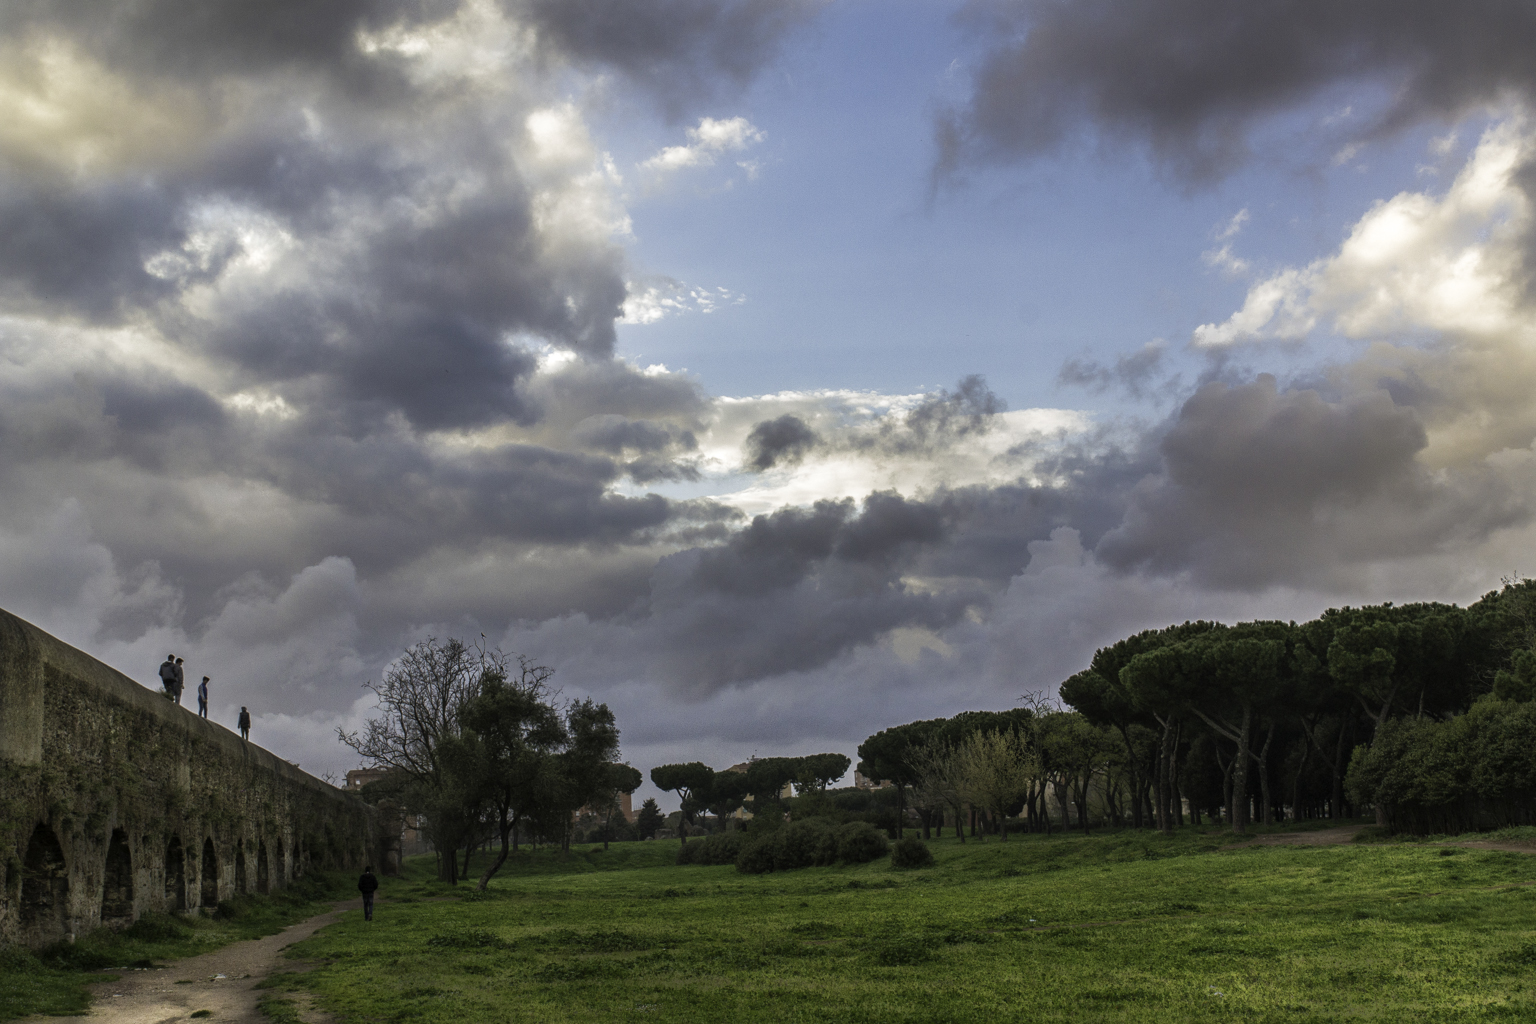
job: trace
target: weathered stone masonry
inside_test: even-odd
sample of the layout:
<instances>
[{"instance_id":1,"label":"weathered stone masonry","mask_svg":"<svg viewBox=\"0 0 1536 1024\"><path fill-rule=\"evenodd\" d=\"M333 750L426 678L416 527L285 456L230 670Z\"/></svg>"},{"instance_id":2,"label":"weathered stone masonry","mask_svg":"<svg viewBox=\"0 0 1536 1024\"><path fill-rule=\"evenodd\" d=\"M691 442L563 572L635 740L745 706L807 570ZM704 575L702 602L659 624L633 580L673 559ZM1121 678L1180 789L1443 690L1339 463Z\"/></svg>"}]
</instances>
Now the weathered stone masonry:
<instances>
[{"instance_id":1,"label":"weathered stone masonry","mask_svg":"<svg viewBox=\"0 0 1536 1024\"><path fill-rule=\"evenodd\" d=\"M122 928L147 911L196 911L238 893L274 891L312 868L358 868L370 851L373 812L357 798L295 767L8 613L0 610L0 942L40 946L105 926Z\"/></svg>"}]
</instances>

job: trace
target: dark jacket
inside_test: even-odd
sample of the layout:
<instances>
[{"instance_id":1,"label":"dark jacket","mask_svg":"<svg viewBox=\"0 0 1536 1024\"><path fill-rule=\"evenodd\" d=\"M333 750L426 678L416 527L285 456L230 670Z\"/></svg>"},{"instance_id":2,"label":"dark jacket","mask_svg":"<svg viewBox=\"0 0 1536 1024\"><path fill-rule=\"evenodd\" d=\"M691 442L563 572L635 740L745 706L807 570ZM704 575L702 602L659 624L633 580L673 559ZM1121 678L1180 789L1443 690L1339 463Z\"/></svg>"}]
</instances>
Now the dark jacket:
<instances>
[{"instance_id":1,"label":"dark jacket","mask_svg":"<svg viewBox=\"0 0 1536 1024\"><path fill-rule=\"evenodd\" d=\"M358 885L358 890L366 895L374 892L380 887L376 877L373 873L369 872L361 875Z\"/></svg>"}]
</instances>

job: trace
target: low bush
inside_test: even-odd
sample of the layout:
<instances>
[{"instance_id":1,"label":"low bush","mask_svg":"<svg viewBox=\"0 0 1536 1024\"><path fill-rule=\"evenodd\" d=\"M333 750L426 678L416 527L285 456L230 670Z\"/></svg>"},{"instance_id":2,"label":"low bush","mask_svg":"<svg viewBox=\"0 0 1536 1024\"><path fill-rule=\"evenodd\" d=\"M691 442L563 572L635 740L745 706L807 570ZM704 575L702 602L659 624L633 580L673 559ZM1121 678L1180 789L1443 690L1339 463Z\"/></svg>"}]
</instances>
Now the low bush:
<instances>
[{"instance_id":1,"label":"low bush","mask_svg":"<svg viewBox=\"0 0 1536 1024\"><path fill-rule=\"evenodd\" d=\"M891 863L894 868L911 869L934 866L935 859L928 845L917 837L907 837L895 843L891 851Z\"/></svg>"},{"instance_id":2,"label":"low bush","mask_svg":"<svg viewBox=\"0 0 1536 1024\"><path fill-rule=\"evenodd\" d=\"M856 822L840 825L826 818L810 818L791 822L770 832L751 839L743 846L736 860L737 870L743 873L754 874L844 863L864 863L882 857L888 849L888 842L878 829L866 822Z\"/></svg>"},{"instance_id":3,"label":"low bush","mask_svg":"<svg viewBox=\"0 0 1536 1024\"><path fill-rule=\"evenodd\" d=\"M680 865L691 864L709 866L731 864L736 862L747 842L747 835L739 830L712 835L700 840L681 844L678 853L676 863Z\"/></svg>"},{"instance_id":4,"label":"low bush","mask_svg":"<svg viewBox=\"0 0 1536 1024\"><path fill-rule=\"evenodd\" d=\"M865 863L873 861L885 855L890 848L890 843L884 833L868 822L858 821L843 825L838 831L838 859L846 863Z\"/></svg>"}]
</instances>

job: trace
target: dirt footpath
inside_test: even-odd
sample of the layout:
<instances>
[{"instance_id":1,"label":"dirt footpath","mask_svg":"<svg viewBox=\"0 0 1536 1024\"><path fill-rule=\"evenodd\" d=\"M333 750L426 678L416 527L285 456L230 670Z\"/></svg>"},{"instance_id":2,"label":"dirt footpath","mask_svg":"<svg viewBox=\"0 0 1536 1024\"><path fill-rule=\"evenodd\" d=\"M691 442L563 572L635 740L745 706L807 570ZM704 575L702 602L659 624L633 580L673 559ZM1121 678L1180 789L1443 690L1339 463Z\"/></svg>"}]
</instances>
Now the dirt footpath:
<instances>
[{"instance_id":1,"label":"dirt footpath","mask_svg":"<svg viewBox=\"0 0 1536 1024\"><path fill-rule=\"evenodd\" d=\"M282 950L338 920L344 910L361 909L361 899L332 904L335 909L289 927L263 939L238 942L209 953L178 961L163 969L124 971L116 981L105 981L91 986L92 1010L84 1016L27 1018L22 1024L56 1024L60 1021L123 1024L168 1024L192 1021L194 1012L211 1011L194 1019L212 1024L270 1024L256 1008L261 994L254 986L285 963ZM307 1007L307 999L293 996L304 1019L312 1024L327 1024L329 1017Z\"/></svg>"}]
</instances>

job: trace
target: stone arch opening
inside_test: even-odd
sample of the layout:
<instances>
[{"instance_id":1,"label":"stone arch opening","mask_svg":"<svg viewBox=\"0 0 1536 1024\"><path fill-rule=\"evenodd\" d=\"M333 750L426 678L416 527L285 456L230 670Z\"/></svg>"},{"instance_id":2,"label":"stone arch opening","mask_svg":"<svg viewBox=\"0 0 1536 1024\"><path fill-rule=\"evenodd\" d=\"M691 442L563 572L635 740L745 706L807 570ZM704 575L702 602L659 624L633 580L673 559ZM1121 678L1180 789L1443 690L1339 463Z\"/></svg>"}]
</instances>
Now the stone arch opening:
<instances>
[{"instance_id":1,"label":"stone arch opening","mask_svg":"<svg viewBox=\"0 0 1536 1024\"><path fill-rule=\"evenodd\" d=\"M259 894L268 894L270 887L269 865L267 851L264 841L258 841L257 853L256 889Z\"/></svg>"},{"instance_id":2,"label":"stone arch opening","mask_svg":"<svg viewBox=\"0 0 1536 1024\"><path fill-rule=\"evenodd\" d=\"M132 923L134 907L134 885L131 853L125 831L118 828L111 833L105 864L101 918L102 925L119 927Z\"/></svg>"},{"instance_id":3,"label":"stone arch opening","mask_svg":"<svg viewBox=\"0 0 1536 1024\"><path fill-rule=\"evenodd\" d=\"M280 887L284 884L286 877L286 867L284 845L280 837L276 842L274 863L276 884Z\"/></svg>"},{"instance_id":4,"label":"stone arch opening","mask_svg":"<svg viewBox=\"0 0 1536 1024\"><path fill-rule=\"evenodd\" d=\"M218 903L219 881L219 865L216 850L210 837L203 843L200 878L200 906L213 908Z\"/></svg>"},{"instance_id":5,"label":"stone arch opening","mask_svg":"<svg viewBox=\"0 0 1536 1024\"><path fill-rule=\"evenodd\" d=\"M244 895L247 891L247 873L244 843L240 842L236 844L235 867L235 890L237 894Z\"/></svg>"},{"instance_id":6,"label":"stone arch opening","mask_svg":"<svg viewBox=\"0 0 1536 1024\"><path fill-rule=\"evenodd\" d=\"M183 911L187 910L186 869L185 858L179 836L172 836L166 850L165 869L165 900L168 908L174 911Z\"/></svg>"},{"instance_id":7,"label":"stone arch opening","mask_svg":"<svg viewBox=\"0 0 1536 1024\"><path fill-rule=\"evenodd\" d=\"M45 824L39 823L35 828L27 846L20 888L20 915L25 941L32 945L43 945L63 938L68 932L68 906L69 884L66 862L57 837Z\"/></svg>"}]
</instances>

